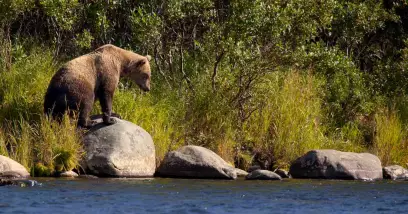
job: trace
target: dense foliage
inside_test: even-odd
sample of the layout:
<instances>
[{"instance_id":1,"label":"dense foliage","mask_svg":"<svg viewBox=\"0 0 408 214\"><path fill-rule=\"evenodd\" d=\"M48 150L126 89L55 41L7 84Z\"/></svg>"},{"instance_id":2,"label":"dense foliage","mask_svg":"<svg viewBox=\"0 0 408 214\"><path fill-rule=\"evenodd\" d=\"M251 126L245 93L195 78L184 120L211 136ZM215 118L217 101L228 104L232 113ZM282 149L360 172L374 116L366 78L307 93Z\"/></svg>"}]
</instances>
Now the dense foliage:
<instances>
[{"instance_id":1,"label":"dense foliage","mask_svg":"<svg viewBox=\"0 0 408 214\"><path fill-rule=\"evenodd\" d=\"M0 0L0 65L2 70L0 84L0 116L3 128L0 134L0 153L15 155L13 148L18 147L9 137L20 138L25 134L9 127L18 125L31 127L34 145L44 145L35 141L54 141L43 136L39 130L47 124L41 113L42 99L53 72L62 62L90 51L103 44L111 43L141 54L153 55L153 91L149 94L142 94L129 82L122 82L114 100L114 107L124 118L139 124L151 133L155 141L159 162L167 150L186 144L202 145L210 148L232 163L244 169L252 164L259 164L265 168L287 167L294 158L310 149L329 148L351 151L368 151L378 153L384 164L407 163L408 146L406 126L408 122L407 96L408 64L408 2L404 0L278 0L183 0L153 1L113 0L106 1L80 0ZM31 161L25 164L29 167L38 162L55 166L35 151ZM58 151L56 142L49 144ZM56 125L47 125L55 130Z\"/></svg>"}]
</instances>

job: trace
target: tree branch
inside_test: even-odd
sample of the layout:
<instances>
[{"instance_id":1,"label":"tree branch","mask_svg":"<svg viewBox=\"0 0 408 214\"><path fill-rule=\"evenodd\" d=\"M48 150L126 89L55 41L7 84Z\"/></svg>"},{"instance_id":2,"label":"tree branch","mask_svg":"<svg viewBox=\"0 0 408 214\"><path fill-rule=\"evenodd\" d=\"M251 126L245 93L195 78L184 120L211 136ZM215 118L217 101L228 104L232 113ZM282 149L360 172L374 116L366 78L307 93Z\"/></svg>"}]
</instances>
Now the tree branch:
<instances>
[{"instance_id":1,"label":"tree branch","mask_svg":"<svg viewBox=\"0 0 408 214\"><path fill-rule=\"evenodd\" d=\"M216 83L215 79L217 74L218 66L222 59L225 54L225 51L223 50L220 55L219 54L216 58L216 61L214 65L212 77L212 88L214 92L216 89Z\"/></svg>"}]
</instances>

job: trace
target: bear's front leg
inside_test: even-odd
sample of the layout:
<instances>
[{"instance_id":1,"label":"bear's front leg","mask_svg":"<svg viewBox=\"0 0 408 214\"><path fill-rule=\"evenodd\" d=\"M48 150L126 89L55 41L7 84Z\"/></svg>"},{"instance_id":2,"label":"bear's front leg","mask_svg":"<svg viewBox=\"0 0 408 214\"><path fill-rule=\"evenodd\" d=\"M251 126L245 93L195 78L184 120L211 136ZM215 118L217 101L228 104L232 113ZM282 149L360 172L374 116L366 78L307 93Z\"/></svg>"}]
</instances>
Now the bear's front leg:
<instances>
[{"instance_id":1,"label":"bear's front leg","mask_svg":"<svg viewBox=\"0 0 408 214\"><path fill-rule=\"evenodd\" d=\"M116 123L116 121L115 119L111 117L112 110L113 92L114 91L104 90L100 90L99 94L98 92L98 97L100 102L103 115L102 120L103 118L103 123L107 125L111 125Z\"/></svg>"}]
</instances>

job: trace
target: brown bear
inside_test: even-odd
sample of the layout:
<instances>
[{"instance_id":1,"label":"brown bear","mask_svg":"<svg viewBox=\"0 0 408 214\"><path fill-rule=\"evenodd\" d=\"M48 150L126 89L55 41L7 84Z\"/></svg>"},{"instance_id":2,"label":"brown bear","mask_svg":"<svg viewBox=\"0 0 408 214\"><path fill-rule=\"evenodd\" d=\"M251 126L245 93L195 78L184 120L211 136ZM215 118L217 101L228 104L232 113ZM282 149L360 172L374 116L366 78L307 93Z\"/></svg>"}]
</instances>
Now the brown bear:
<instances>
[{"instance_id":1,"label":"brown bear","mask_svg":"<svg viewBox=\"0 0 408 214\"><path fill-rule=\"evenodd\" d=\"M89 119L89 115L96 99L99 99L102 111L103 122L108 125L116 122L112 117L112 99L120 77L127 77L136 83L143 91L150 91L150 85L151 73L149 60L149 56L142 56L109 44L100 47L92 52L74 59L68 62L59 69L52 78L46 93L44 103L44 112L48 115L55 119L60 119L67 110L73 111L78 113L78 127L90 128L92 125Z\"/></svg>"}]
</instances>

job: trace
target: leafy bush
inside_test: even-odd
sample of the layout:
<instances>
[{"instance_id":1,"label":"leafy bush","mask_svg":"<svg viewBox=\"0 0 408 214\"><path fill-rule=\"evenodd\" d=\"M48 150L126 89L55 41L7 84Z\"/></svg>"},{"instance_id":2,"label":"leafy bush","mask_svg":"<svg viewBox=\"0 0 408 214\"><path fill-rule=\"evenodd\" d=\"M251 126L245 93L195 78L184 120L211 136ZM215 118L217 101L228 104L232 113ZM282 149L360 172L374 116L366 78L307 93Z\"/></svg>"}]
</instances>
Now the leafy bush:
<instances>
[{"instance_id":1,"label":"leafy bush","mask_svg":"<svg viewBox=\"0 0 408 214\"><path fill-rule=\"evenodd\" d=\"M343 53L336 49L326 48L319 44L311 47L305 57L304 65L307 67L311 67L315 75L322 76L325 81L325 87L324 91L325 95L324 106L329 117L330 122L333 122L335 127L340 127L344 125L349 121L355 120L356 116L370 112L372 109L372 104L370 100L370 95L363 75L356 67L349 57L345 56Z\"/></svg>"}]
</instances>

